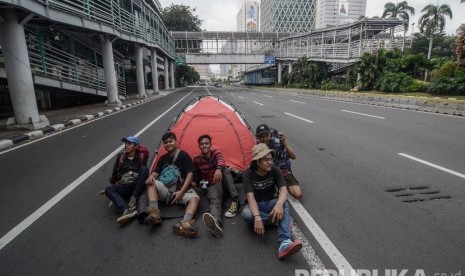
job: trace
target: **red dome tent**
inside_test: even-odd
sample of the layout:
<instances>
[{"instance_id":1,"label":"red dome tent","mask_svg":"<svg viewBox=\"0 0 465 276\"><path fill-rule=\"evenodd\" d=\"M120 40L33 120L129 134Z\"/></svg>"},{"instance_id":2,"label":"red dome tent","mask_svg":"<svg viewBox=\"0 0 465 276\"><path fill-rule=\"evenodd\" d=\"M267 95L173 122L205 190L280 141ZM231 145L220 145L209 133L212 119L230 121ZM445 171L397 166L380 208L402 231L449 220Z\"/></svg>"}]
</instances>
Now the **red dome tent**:
<instances>
[{"instance_id":1,"label":"red dome tent","mask_svg":"<svg viewBox=\"0 0 465 276\"><path fill-rule=\"evenodd\" d=\"M252 149L256 142L250 127L241 115L232 104L217 96L202 96L191 101L184 107L182 112L176 117L168 130L176 134L179 148L189 153L192 158L200 153L197 140L200 135L207 134L212 137L212 149L217 149L222 153L225 158L227 166L243 171L249 166L252 156ZM160 156L166 153L161 141L151 166L151 171L153 171Z\"/></svg>"}]
</instances>

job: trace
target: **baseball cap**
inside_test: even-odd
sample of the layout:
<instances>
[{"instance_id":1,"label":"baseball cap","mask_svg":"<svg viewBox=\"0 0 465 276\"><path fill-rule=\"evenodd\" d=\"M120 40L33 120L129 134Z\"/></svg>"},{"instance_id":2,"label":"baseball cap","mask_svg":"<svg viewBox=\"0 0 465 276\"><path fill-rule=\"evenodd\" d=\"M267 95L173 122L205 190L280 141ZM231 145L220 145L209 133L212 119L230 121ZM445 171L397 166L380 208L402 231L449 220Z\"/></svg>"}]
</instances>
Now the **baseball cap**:
<instances>
[{"instance_id":1,"label":"baseball cap","mask_svg":"<svg viewBox=\"0 0 465 276\"><path fill-rule=\"evenodd\" d=\"M270 133L270 129L266 124L263 124L259 125L256 129L256 136L259 136L264 133Z\"/></svg>"},{"instance_id":2,"label":"baseball cap","mask_svg":"<svg viewBox=\"0 0 465 276\"><path fill-rule=\"evenodd\" d=\"M134 143L136 145L140 145L140 141L137 137L133 136L127 136L129 137L122 138L122 141L126 143L127 142Z\"/></svg>"}]
</instances>

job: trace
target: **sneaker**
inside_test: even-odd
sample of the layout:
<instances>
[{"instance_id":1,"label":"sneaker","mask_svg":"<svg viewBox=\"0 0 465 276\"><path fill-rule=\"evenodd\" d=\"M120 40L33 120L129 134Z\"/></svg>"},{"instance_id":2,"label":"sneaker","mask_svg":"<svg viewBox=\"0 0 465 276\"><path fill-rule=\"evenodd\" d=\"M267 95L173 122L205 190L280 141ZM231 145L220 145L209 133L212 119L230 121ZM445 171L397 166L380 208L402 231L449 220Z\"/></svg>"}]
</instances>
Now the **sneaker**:
<instances>
[{"instance_id":1,"label":"sneaker","mask_svg":"<svg viewBox=\"0 0 465 276\"><path fill-rule=\"evenodd\" d=\"M289 239L287 240L282 241L279 247L278 254L278 259L280 260L284 260L291 255L296 253L300 251L302 248L302 242L300 241L295 241L293 242Z\"/></svg>"},{"instance_id":2,"label":"sneaker","mask_svg":"<svg viewBox=\"0 0 465 276\"><path fill-rule=\"evenodd\" d=\"M174 233L182 236L188 238L193 238L197 237L198 233L198 229L194 226L194 220L186 221L188 220L183 220L174 225L173 227L173 231Z\"/></svg>"},{"instance_id":3,"label":"sneaker","mask_svg":"<svg viewBox=\"0 0 465 276\"><path fill-rule=\"evenodd\" d=\"M225 214L225 217L230 218L231 218L235 217L238 213L241 207L239 201L237 199L233 199L233 200L228 210Z\"/></svg>"},{"instance_id":4,"label":"sneaker","mask_svg":"<svg viewBox=\"0 0 465 276\"><path fill-rule=\"evenodd\" d=\"M148 225L157 225L161 224L161 211L152 207L148 206L147 209L148 216L144 219L144 223Z\"/></svg>"},{"instance_id":5,"label":"sneaker","mask_svg":"<svg viewBox=\"0 0 465 276\"><path fill-rule=\"evenodd\" d=\"M215 218L209 213L204 213L203 216L203 221L208 230L216 237L222 237L223 235L223 231L221 227L220 226L219 221Z\"/></svg>"},{"instance_id":6,"label":"sneaker","mask_svg":"<svg viewBox=\"0 0 465 276\"><path fill-rule=\"evenodd\" d=\"M129 209L125 209L123 212L122 217L121 215L118 219L117 217L117 223L121 224L125 224L133 220L137 214L137 211L132 211Z\"/></svg>"},{"instance_id":7,"label":"sneaker","mask_svg":"<svg viewBox=\"0 0 465 276\"><path fill-rule=\"evenodd\" d=\"M137 197L134 195L133 194L130 198L128 206L131 211L137 210Z\"/></svg>"}]
</instances>

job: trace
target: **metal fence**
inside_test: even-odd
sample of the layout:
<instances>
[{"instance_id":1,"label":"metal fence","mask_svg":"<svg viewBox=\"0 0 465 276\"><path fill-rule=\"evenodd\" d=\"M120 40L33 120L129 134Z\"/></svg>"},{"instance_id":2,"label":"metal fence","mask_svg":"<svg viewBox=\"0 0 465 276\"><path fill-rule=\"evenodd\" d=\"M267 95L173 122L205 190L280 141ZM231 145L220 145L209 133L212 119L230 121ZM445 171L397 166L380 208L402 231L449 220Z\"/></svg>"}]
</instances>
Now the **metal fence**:
<instances>
[{"instance_id":1,"label":"metal fence","mask_svg":"<svg viewBox=\"0 0 465 276\"><path fill-rule=\"evenodd\" d=\"M58 80L98 90L105 91L105 79L100 48L95 45L76 36L45 28L28 26L25 29L27 44L32 73L36 75ZM118 94L126 95L125 88L124 66L121 55L119 58L115 53L114 61L117 77Z\"/></svg>"}]
</instances>

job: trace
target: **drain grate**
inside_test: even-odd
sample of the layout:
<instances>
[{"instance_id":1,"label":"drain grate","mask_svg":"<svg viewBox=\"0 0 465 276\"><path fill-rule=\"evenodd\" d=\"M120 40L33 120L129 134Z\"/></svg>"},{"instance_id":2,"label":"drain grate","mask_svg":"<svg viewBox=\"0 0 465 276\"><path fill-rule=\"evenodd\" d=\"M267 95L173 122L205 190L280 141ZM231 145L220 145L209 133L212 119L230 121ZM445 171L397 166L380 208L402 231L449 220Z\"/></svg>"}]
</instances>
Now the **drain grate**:
<instances>
[{"instance_id":1,"label":"drain grate","mask_svg":"<svg viewBox=\"0 0 465 276\"><path fill-rule=\"evenodd\" d=\"M263 118L275 118L275 116L273 115L263 115L259 117Z\"/></svg>"},{"instance_id":2,"label":"drain grate","mask_svg":"<svg viewBox=\"0 0 465 276\"><path fill-rule=\"evenodd\" d=\"M389 193L402 200L402 202L409 203L413 203L426 201L445 200L452 198L449 196L440 195L440 191L434 190L430 190L430 187L426 186L414 186L410 187L403 187L389 188L384 190Z\"/></svg>"}]
</instances>

